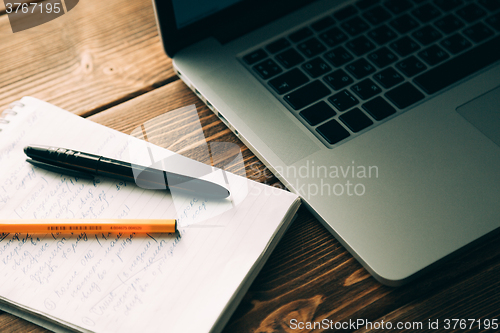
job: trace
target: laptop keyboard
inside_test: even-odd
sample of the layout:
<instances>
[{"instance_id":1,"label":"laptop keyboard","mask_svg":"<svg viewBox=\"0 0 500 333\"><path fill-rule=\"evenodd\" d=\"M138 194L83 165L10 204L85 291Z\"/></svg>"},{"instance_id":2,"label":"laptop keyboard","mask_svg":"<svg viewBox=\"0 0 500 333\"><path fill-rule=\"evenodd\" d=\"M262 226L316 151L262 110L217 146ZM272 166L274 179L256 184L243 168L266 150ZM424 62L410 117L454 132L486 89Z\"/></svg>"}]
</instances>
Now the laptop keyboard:
<instances>
[{"instance_id":1,"label":"laptop keyboard","mask_svg":"<svg viewBox=\"0 0 500 333\"><path fill-rule=\"evenodd\" d=\"M477 1L455 0L361 0L333 12L309 24L264 43L244 54L240 60L318 139L331 148L367 131L399 114L436 93L478 71L500 60L500 0L481 0Z\"/></svg>"}]
</instances>

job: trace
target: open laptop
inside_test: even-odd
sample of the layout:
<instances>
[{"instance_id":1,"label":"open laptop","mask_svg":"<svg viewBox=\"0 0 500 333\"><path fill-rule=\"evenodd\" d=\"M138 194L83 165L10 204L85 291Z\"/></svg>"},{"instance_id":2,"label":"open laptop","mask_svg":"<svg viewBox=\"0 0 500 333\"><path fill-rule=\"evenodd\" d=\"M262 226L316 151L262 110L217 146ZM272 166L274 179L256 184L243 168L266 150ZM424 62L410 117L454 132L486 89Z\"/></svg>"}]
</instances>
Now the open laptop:
<instances>
[{"instance_id":1,"label":"open laptop","mask_svg":"<svg viewBox=\"0 0 500 333\"><path fill-rule=\"evenodd\" d=\"M393 286L400 285L418 276L441 261L500 230L500 0L463 1L459 0L361 0L357 1L249 0L198 1L194 0L158 0L154 3L163 44L179 76L267 166L291 191L302 195L303 201L332 234L382 283Z\"/></svg>"}]
</instances>

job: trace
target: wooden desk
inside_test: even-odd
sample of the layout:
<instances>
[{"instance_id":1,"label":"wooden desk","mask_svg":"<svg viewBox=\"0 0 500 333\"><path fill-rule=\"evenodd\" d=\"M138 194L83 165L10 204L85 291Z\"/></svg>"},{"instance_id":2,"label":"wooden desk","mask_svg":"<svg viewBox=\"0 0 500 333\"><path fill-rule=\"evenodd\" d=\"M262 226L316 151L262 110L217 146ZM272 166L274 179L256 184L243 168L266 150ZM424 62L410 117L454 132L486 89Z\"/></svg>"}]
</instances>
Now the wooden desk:
<instances>
[{"instance_id":1,"label":"wooden desk","mask_svg":"<svg viewBox=\"0 0 500 333\"><path fill-rule=\"evenodd\" d=\"M243 152L247 177L273 185L280 184L258 160L175 75L170 61L163 52L157 32L150 0L120 1L85 0L69 13L51 22L27 31L12 34L5 11L0 8L0 109L27 94L45 100L91 120L127 133L150 118L185 105L196 104L206 140L238 143ZM422 322L425 329L429 320L460 319L500 319L500 237L496 237L443 264L439 269L415 282L400 288L388 288L375 281L362 267L325 229L307 210L301 208L298 218L283 238L226 326L225 332L307 332L311 330L293 330L288 327L290 319L307 322L326 319L338 322L360 319L389 322ZM0 313L0 332L45 332L44 329L5 313ZM169 149L189 154L189 147L176 146ZM351 327L345 331L356 331Z\"/></svg>"}]
</instances>

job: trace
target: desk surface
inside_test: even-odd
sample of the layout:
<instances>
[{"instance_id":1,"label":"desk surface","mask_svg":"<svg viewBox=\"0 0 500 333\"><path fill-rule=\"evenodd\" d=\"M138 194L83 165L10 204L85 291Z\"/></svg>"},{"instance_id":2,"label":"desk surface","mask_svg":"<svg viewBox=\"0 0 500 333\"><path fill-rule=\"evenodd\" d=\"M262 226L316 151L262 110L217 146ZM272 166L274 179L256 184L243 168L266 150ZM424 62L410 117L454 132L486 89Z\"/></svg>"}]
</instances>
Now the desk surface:
<instances>
[{"instance_id":1,"label":"desk surface","mask_svg":"<svg viewBox=\"0 0 500 333\"><path fill-rule=\"evenodd\" d=\"M279 185L278 181L232 133L175 75L170 61L163 52L157 32L150 0L122 1L85 0L67 14L53 21L27 31L12 34L4 7L0 5L0 109L27 94L45 100L91 120L127 133L146 121L167 111L191 104L196 104L206 140L238 143L243 153L247 177L272 185ZM289 329L288 324L291 319L306 322L326 319L338 322L361 319L397 323L422 322L426 329L429 322L439 319L442 327L444 319L500 319L500 235L483 243L444 264L438 269L415 282L399 288L386 287L375 281L367 272L326 230L306 209L302 208L297 219L276 248L225 328L225 332L268 332L311 331ZM46 332L42 328L0 311L0 332ZM166 147L196 159L196 142L190 142L188 146Z\"/></svg>"}]
</instances>

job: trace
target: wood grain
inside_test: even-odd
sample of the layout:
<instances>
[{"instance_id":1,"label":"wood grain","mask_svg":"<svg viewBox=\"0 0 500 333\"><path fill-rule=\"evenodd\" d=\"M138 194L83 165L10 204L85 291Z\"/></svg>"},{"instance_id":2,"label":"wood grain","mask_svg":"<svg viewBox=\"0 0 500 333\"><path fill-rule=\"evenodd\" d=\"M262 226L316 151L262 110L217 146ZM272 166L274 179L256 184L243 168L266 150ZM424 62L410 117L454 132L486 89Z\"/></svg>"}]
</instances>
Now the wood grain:
<instances>
[{"instance_id":1,"label":"wood grain","mask_svg":"<svg viewBox=\"0 0 500 333\"><path fill-rule=\"evenodd\" d=\"M436 323L442 331L451 332L464 332L464 327L468 330L479 331L478 323L471 320L495 319L499 322L500 302L500 262L484 268L460 282L444 289L423 300L416 300L374 321L372 325L359 330L359 332L378 332L375 322L382 323L382 319L386 323L390 322L395 328L398 322L410 326L406 329L400 330L400 332L414 332L418 326L428 330L430 323ZM446 319L450 319L449 329L445 329ZM457 323L453 319L466 320ZM497 331L491 328L484 331ZM461 329L459 325L465 325Z\"/></svg>"},{"instance_id":2,"label":"wood grain","mask_svg":"<svg viewBox=\"0 0 500 333\"><path fill-rule=\"evenodd\" d=\"M112 0L108 1L86 0L80 2L72 11L52 21L37 27L13 34L10 29L7 15L0 16L0 37L2 44L0 55L2 62L0 69L0 110L10 103L27 95L33 96L47 101L80 115L89 115L144 93L176 79L169 58L164 54L156 28L151 0L126 1Z\"/></svg>"},{"instance_id":3,"label":"wood grain","mask_svg":"<svg viewBox=\"0 0 500 333\"><path fill-rule=\"evenodd\" d=\"M44 333L51 332L47 330L31 323L23 320L10 314L5 313L1 313L0 318L0 331L3 333L17 333L21 332L26 333Z\"/></svg>"}]
</instances>

